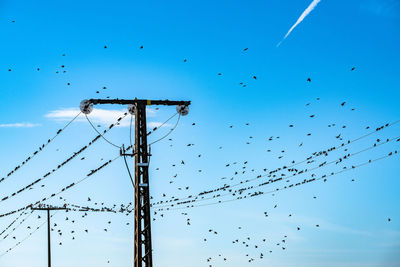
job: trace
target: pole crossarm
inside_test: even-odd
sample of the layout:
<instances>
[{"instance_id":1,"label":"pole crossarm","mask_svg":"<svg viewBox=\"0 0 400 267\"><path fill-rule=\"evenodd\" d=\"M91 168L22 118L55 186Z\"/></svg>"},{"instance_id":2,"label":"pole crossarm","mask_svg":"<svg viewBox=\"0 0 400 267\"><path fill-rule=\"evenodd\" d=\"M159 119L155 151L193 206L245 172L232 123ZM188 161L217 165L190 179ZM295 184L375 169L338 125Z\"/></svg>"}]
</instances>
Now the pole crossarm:
<instances>
[{"instance_id":1,"label":"pole crossarm","mask_svg":"<svg viewBox=\"0 0 400 267\"><path fill-rule=\"evenodd\" d=\"M131 100L119 99L90 99L86 101L88 102L86 103L95 105L100 104L111 104L130 105L128 104L137 105L161 105L174 106L178 105L189 106L191 103L191 101L181 101L161 100L155 100L135 99Z\"/></svg>"},{"instance_id":2,"label":"pole crossarm","mask_svg":"<svg viewBox=\"0 0 400 267\"><path fill-rule=\"evenodd\" d=\"M31 207L31 210L70 210L69 208L63 207L36 207L38 208Z\"/></svg>"}]
</instances>

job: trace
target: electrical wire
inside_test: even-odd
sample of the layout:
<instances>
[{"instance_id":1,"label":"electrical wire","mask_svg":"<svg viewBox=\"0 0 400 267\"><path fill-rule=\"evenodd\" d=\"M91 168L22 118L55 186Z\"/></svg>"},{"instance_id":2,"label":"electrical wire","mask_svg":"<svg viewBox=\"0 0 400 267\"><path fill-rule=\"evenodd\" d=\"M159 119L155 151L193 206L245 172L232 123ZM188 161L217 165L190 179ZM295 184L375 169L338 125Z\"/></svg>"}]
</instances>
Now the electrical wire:
<instances>
[{"instance_id":1,"label":"electrical wire","mask_svg":"<svg viewBox=\"0 0 400 267\"><path fill-rule=\"evenodd\" d=\"M113 159L106 162L99 167L93 170L84 177L77 181L72 183L69 185L62 188L59 192L51 194L50 196L42 198L42 199L35 202L36 203L29 204L25 206L15 210L6 213L0 214L0 217L3 217L11 215L27 209L31 207L32 205L36 205L40 203L50 199L66 191L82 182L89 178L91 176L99 171L113 162L117 159L121 157L120 155Z\"/></svg>"},{"instance_id":2,"label":"electrical wire","mask_svg":"<svg viewBox=\"0 0 400 267\"><path fill-rule=\"evenodd\" d=\"M178 114L180 113L176 112L174 114L161 124L161 125L154 128L153 127L153 131L148 132L147 135L150 135L151 134L160 128L164 126L167 122L173 118Z\"/></svg>"},{"instance_id":3,"label":"electrical wire","mask_svg":"<svg viewBox=\"0 0 400 267\"><path fill-rule=\"evenodd\" d=\"M133 188L135 188L135 184L132 177L129 166L127 162L125 154L123 155L126 168L132 184ZM131 147L133 151L132 136L132 127L133 115L131 115L130 122L129 141L130 139L130 149ZM123 153L125 153L125 149L124 148Z\"/></svg>"},{"instance_id":4,"label":"electrical wire","mask_svg":"<svg viewBox=\"0 0 400 267\"><path fill-rule=\"evenodd\" d=\"M164 139L170 135L176 128L179 122L181 115L179 114L177 121L173 128L172 129L171 128L169 132L160 138L150 143L148 146L150 146ZM175 113L174 117L176 115Z\"/></svg>"},{"instance_id":5,"label":"electrical wire","mask_svg":"<svg viewBox=\"0 0 400 267\"><path fill-rule=\"evenodd\" d=\"M4 240L20 227L32 214L33 212L32 210L21 222L6 235L4 236L2 240L0 240L1 243Z\"/></svg>"},{"instance_id":6,"label":"electrical wire","mask_svg":"<svg viewBox=\"0 0 400 267\"><path fill-rule=\"evenodd\" d=\"M34 230L30 233L24 238L20 241L18 242L12 247L7 250L1 254L0 253L0 258L2 257L17 247L22 243L28 239L30 237L48 222L46 221L45 221L41 224ZM50 217L52 218L58 211L55 211Z\"/></svg>"},{"instance_id":7,"label":"electrical wire","mask_svg":"<svg viewBox=\"0 0 400 267\"><path fill-rule=\"evenodd\" d=\"M68 206L66 207L70 206L74 208L67 208L68 211L85 211L98 212L117 213L123 213L128 212L128 204L125 208L121 208L123 207L122 203L120 209L118 210L111 208L103 206L100 208L95 208L87 206L83 206L75 204L69 203L64 203ZM116 207L116 205L113 206Z\"/></svg>"},{"instance_id":8,"label":"electrical wire","mask_svg":"<svg viewBox=\"0 0 400 267\"><path fill-rule=\"evenodd\" d=\"M20 217L21 217L25 214L27 213L23 211L23 212L20 213L19 216L12 221L0 234L1 237L4 233L5 232L16 222L18 221Z\"/></svg>"},{"instance_id":9,"label":"electrical wire","mask_svg":"<svg viewBox=\"0 0 400 267\"><path fill-rule=\"evenodd\" d=\"M352 170L390 157L399 153L396 151L392 152L391 152L384 156L379 157L372 160L369 160L360 164L356 165L351 168L343 169L343 170L326 175L322 175L322 176L318 178L314 178L307 180L304 182L298 183L292 186L286 186L282 188L277 188L277 189L265 192L258 192L254 194L249 197L239 197L232 199L209 203L197 205L193 205L184 207L171 208L165 209L168 211L179 210L198 207L208 206L231 202L258 196L268 194L272 194L281 191L296 187L302 185L307 184L311 182L318 181L323 179L327 179L327 177L329 177ZM164 209L160 209L159 211L165 211Z\"/></svg>"},{"instance_id":10,"label":"electrical wire","mask_svg":"<svg viewBox=\"0 0 400 267\"><path fill-rule=\"evenodd\" d=\"M111 145L120 149L121 149L121 146L116 145L110 141L105 138L104 135L103 135L97 130L89 119L86 113L85 116L87 120L92 127L105 141ZM125 115L121 118L125 118L127 114L126 112Z\"/></svg>"},{"instance_id":11,"label":"electrical wire","mask_svg":"<svg viewBox=\"0 0 400 267\"><path fill-rule=\"evenodd\" d=\"M257 180L260 178L265 177L272 175L272 174L282 170L291 168L302 163L309 161L314 158L324 155L323 151L331 151L343 148L344 147L356 142L369 136L383 129L385 129L396 124L400 122L400 120L398 120L392 123L388 123L378 128L371 132L347 142L348 143L343 143L340 145L330 148L331 149L322 150L322 152L317 153L313 153L313 154L302 161L288 166L283 166L281 167L268 172L268 174L262 175L260 175L254 178L243 181L243 180L235 184L231 185L225 185L222 187L216 189L212 189L205 191L201 192L204 193L201 195L204 195L212 193L216 191L223 190L225 189L234 187ZM189 199L193 197L187 197L184 199ZM392 141L396 138L394 138L390 141ZM200 192L199 195L201 194Z\"/></svg>"},{"instance_id":12,"label":"electrical wire","mask_svg":"<svg viewBox=\"0 0 400 267\"><path fill-rule=\"evenodd\" d=\"M42 144L39 148L39 150L35 151L32 155L25 159L21 164L16 167L11 171L6 175L8 176L3 177L0 179L0 183L7 179L9 177L13 174L23 166L25 165L38 154L39 154L39 152L43 151L46 146L50 143L62 132L74 121L76 120L81 113L80 111L75 117L66 124L63 128L59 129L55 135L52 138L48 139L47 143Z\"/></svg>"},{"instance_id":13,"label":"electrical wire","mask_svg":"<svg viewBox=\"0 0 400 267\"><path fill-rule=\"evenodd\" d=\"M179 117L178 120L176 124L173 129L171 129L169 133L165 136L154 142L148 145L149 149L148 163L150 164L151 146L153 144L159 141L160 141L169 135L176 127L179 121ZM153 131L148 132L147 135L147 136L154 132L158 129L162 127L170 120L178 114L177 112L176 112L159 126L154 128ZM135 183L133 180L128 163L127 162L126 157L127 156L123 155L124 160L127 171L129 176L132 183L132 186L135 187ZM131 115L130 124L130 133L129 131L130 146L133 147L132 142L132 125L133 115Z\"/></svg>"},{"instance_id":14,"label":"electrical wire","mask_svg":"<svg viewBox=\"0 0 400 267\"><path fill-rule=\"evenodd\" d=\"M75 158L89 147L95 143L102 135L99 133L100 134L93 139L85 146L81 148L78 152L74 152L72 156L71 156L60 164L55 168L45 174L40 178L36 180L30 184L11 194L0 199L0 203L9 199L31 188L36 184L44 180L52 174L58 170L66 164ZM104 134L105 134L115 126L115 124L111 124L108 128L108 129L104 130ZM121 121L126 115L125 113L125 116L118 118L117 122Z\"/></svg>"},{"instance_id":15,"label":"electrical wire","mask_svg":"<svg viewBox=\"0 0 400 267\"><path fill-rule=\"evenodd\" d=\"M400 120L398 120L391 123L388 123L382 126L375 129L375 130L368 133L352 140L350 140L346 143L343 143L330 149L338 149L349 145L365 138L382 130L383 129L385 129L397 124L400 122ZM320 151L314 155L314 154L310 156L310 157L306 159L296 163L289 166L287 167L290 168L296 166L309 160L322 155L324 154L324 151Z\"/></svg>"},{"instance_id":16,"label":"electrical wire","mask_svg":"<svg viewBox=\"0 0 400 267\"><path fill-rule=\"evenodd\" d=\"M133 180L128 164L126 160L126 156L124 154L123 156L124 160L127 171L129 175L130 179L132 183L133 188L135 188L135 182Z\"/></svg>"},{"instance_id":17,"label":"electrical wire","mask_svg":"<svg viewBox=\"0 0 400 267\"><path fill-rule=\"evenodd\" d=\"M209 200L226 196L239 192L243 192L247 190L256 188L278 182L282 180L282 177L274 180L269 180L268 182L259 184L259 185L246 188L239 189L229 193L225 194L219 194L204 198L203 196L207 194L214 193L218 191L211 191L204 194L198 195L194 197L188 197L180 199L176 198L172 200L161 203L152 204L152 206L156 207L164 203L163 207L167 207L172 205L170 204L164 204L165 203L178 202L176 205L179 205L179 202L185 202L184 200L191 200L188 202L196 202ZM284 178L287 179L292 178L301 174L315 170L329 165L336 162L337 163L341 162L343 158L347 159L354 156L375 148L393 141L395 140L399 140L400 136L397 136L379 144L371 146L354 153L348 154L343 157L325 163L313 168L304 170L299 173L299 172ZM246 183L247 181L240 183L227 187L223 187L223 190L230 190L232 187ZM198 199L201 195L202 199ZM260 177L255 179L262 178Z\"/></svg>"}]
</instances>

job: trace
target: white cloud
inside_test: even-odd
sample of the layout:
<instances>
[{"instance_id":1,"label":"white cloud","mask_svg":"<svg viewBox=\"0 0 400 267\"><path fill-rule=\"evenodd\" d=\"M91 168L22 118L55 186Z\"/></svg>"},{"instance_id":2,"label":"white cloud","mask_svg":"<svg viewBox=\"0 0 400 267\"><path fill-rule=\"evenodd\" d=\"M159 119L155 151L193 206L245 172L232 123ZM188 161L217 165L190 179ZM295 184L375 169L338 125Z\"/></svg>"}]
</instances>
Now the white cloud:
<instances>
[{"instance_id":1,"label":"white cloud","mask_svg":"<svg viewBox=\"0 0 400 267\"><path fill-rule=\"evenodd\" d=\"M40 124L28 123L11 123L9 124L0 124L0 128L30 128L40 126Z\"/></svg>"},{"instance_id":2,"label":"white cloud","mask_svg":"<svg viewBox=\"0 0 400 267\"><path fill-rule=\"evenodd\" d=\"M128 109L111 110L107 109L102 109L94 108L92 112L88 116L88 117L92 123L97 124L108 126L111 124L115 123L118 118L124 116ZM79 108L66 108L52 111L45 115L45 117L56 121L63 122L69 121L75 117L80 111ZM130 127L130 114L126 118L120 122L120 127ZM153 122L148 122L148 128L160 127L162 122L151 121ZM147 108L147 117L154 117L157 111ZM87 122L83 113L75 120L82 122ZM168 124L166 124L162 127L171 126Z\"/></svg>"},{"instance_id":3,"label":"white cloud","mask_svg":"<svg viewBox=\"0 0 400 267\"><path fill-rule=\"evenodd\" d=\"M91 113L87 115L91 122L104 125L109 125L116 122L119 117L122 117L127 110L112 110L98 109L94 109ZM77 108L67 108L63 109L55 110L45 115L45 117L58 121L69 121L77 115L81 111ZM83 113L75 121L87 121ZM129 126L130 121L125 119L125 120L121 122L121 126Z\"/></svg>"},{"instance_id":4,"label":"white cloud","mask_svg":"<svg viewBox=\"0 0 400 267\"><path fill-rule=\"evenodd\" d=\"M285 40L294 29L297 26L304 20L317 5L321 0L313 0L313 1L306 9L301 15L293 26L292 26L284 37L282 41L278 43L277 47L279 47L281 43Z\"/></svg>"}]
</instances>

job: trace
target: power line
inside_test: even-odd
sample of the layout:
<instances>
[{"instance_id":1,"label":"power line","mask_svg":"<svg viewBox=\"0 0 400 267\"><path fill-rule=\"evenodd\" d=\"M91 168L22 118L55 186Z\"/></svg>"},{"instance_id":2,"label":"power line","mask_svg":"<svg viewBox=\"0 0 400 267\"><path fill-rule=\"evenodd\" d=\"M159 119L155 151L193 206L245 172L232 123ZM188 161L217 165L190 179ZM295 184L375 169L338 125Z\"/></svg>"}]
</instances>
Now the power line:
<instances>
[{"instance_id":1,"label":"power line","mask_svg":"<svg viewBox=\"0 0 400 267\"><path fill-rule=\"evenodd\" d=\"M224 190L229 189L230 193L213 195L214 196L198 199L199 196L197 196L189 201L190 200L186 201L178 200L176 201L182 201L175 204L178 205L190 203L204 201L208 200L222 197L227 196L232 194L241 193L250 189L272 184L273 183L282 181L282 176L281 178L271 179L269 181L262 183L257 186L250 186L246 188L242 188L234 191L230 190L230 188L227 188ZM301 174L315 170L323 167L335 162L338 162L341 158L337 159L339 160L334 160L325 164L320 165L311 169L307 169L304 171L302 171ZM299 175L300 173L297 173L285 178L286 179L292 178ZM346 157L347 159L351 156L356 155L360 153L361 152L359 151ZM371 148L371 147L368 148L360 151L365 152ZM165 205L161 207L167 207L172 205ZM398 138L398 137L391 139L394 140ZM383 143L381 144L385 144L389 142L390 141ZM377 147L372 145L372 148Z\"/></svg>"},{"instance_id":2,"label":"power line","mask_svg":"<svg viewBox=\"0 0 400 267\"><path fill-rule=\"evenodd\" d=\"M353 165L351 168L347 168L336 172L332 172L331 174L327 175L323 175L318 178L307 179L302 182L279 188L265 192L258 191L251 194L249 196L239 197L232 199L220 201L216 202L190 206L167 209L165 210L170 211L179 210L197 207L201 207L215 205L230 202L246 199L252 198L258 196L274 193L306 184L323 179L327 179L327 177L331 177L363 166L385 159L393 155L398 154L397 150L389 153L383 156L361 163L357 165ZM2 254L0 256L1 257L7 253L14 249L31 236L35 232L46 223L44 222L26 237L15 245Z\"/></svg>"},{"instance_id":3,"label":"power line","mask_svg":"<svg viewBox=\"0 0 400 267\"><path fill-rule=\"evenodd\" d=\"M4 235L3 240L0 240L0 242L1 242L6 239L7 239L8 235L9 236L23 224L32 214L32 212L30 212L22 221L5 236Z\"/></svg>"},{"instance_id":4,"label":"power line","mask_svg":"<svg viewBox=\"0 0 400 267\"><path fill-rule=\"evenodd\" d=\"M16 222L18 221L20 217L21 217L25 214L27 213L23 211L23 212L20 213L19 216L18 216L4 229L0 234L1 237L4 233L5 232Z\"/></svg>"},{"instance_id":5,"label":"power line","mask_svg":"<svg viewBox=\"0 0 400 267\"><path fill-rule=\"evenodd\" d=\"M49 171L40 178L36 180L30 184L26 186L11 194L0 199L0 203L9 199L29 189L36 184L44 180L52 174L58 170L66 164L75 158L89 147L92 145L103 135L99 134L86 145L79 150L79 151L73 153L73 155L71 156L56 167ZM115 124L111 124L108 128L108 129L104 130L104 134L105 134L115 126ZM118 122L123 119L126 115L126 114L122 117L118 118L117 122Z\"/></svg>"},{"instance_id":6,"label":"power line","mask_svg":"<svg viewBox=\"0 0 400 267\"><path fill-rule=\"evenodd\" d=\"M87 120L92 127L105 141L111 145L120 149L122 148L120 146L116 145L104 137L104 135L102 134L97 130L89 119L86 113L85 116ZM127 116L127 113L124 113L124 115L121 120ZM105 129L104 133L105 135L106 131ZM119 119L118 123L120 121Z\"/></svg>"},{"instance_id":7,"label":"power line","mask_svg":"<svg viewBox=\"0 0 400 267\"><path fill-rule=\"evenodd\" d=\"M52 198L66 191L82 182L105 167L113 162L117 159L121 157L119 156L118 156L113 159L106 162L99 167L93 170L84 177L76 182L74 182L69 185L64 187L59 191L56 193L54 193L47 197L42 198L42 199L37 201L34 203L26 205L26 206L6 213L0 214L0 217L3 217L11 215L19 212L20 211L30 208L30 206L35 205Z\"/></svg>"},{"instance_id":8,"label":"power line","mask_svg":"<svg viewBox=\"0 0 400 267\"><path fill-rule=\"evenodd\" d=\"M132 203L127 204L125 209L115 210L111 208L103 207L100 209L86 206L82 206L74 204L65 203L64 205L65 205L62 209L66 211L67 212L72 211L95 212L119 214L125 213L130 214L133 210L134 209L129 210L129 206L133 205L132 204ZM2 254L0 254L0 258L14 249L25 241L44 225L47 222L44 222L38 227L15 245ZM36 208L32 208L31 212L29 214L20 224L21 225L29 216L33 214L33 210L38 209ZM38 208L41 209L46 209L47 206L42 206L45 208ZM52 217L58 212L56 211L53 215L49 216ZM55 208L59 211L60 208ZM12 230L15 231L17 227ZM73 207L74 208L69 208L69 206Z\"/></svg>"},{"instance_id":9,"label":"power line","mask_svg":"<svg viewBox=\"0 0 400 267\"><path fill-rule=\"evenodd\" d=\"M48 139L47 143L42 144L39 148L39 150L37 150L30 156L24 160L21 164L16 167L11 171L4 177L0 179L0 183L2 182L13 174L23 166L25 165L32 159L41 151L43 151L46 146L50 143L62 132L82 113L80 111L75 117L66 124L63 128L59 129L55 135L52 138Z\"/></svg>"},{"instance_id":10,"label":"power line","mask_svg":"<svg viewBox=\"0 0 400 267\"><path fill-rule=\"evenodd\" d=\"M45 224L46 224L46 221L41 224L34 230L30 233L24 238L20 241L18 242L13 246L4 252L5 253L0 254L0 258L7 254L8 253L13 250L30 237L36 232ZM57 212L57 211L50 216L53 217Z\"/></svg>"},{"instance_id":11,"label":"power line","mask_svg":"<svg viewBox=\"0 0 400 267\"><path fill-rule=\"evenodd\" d=\"M204 195L198 195L195 197L181 199L177 198L174 199L173 202L179 202L174 205L180 205L190 203L204 201L222 197L252 189L278 182L282 180L282 178L272 179L268 181L260 184L256 186L252 186L247 188L243 188L233 191L233 194L230 188L232 187L225 187L224 191L228 189L231 191L225 194L221 194L215 195L208 197L199 199L197 198ZM377 147L381 145L386 144L395 140L398 141L400 136L394 137L396 138L389 139L385 142L381 143L378 145L374 145L367 148L354 153L345 155L345 160L351 157L367 151ZM301 174L315 170L331 164L336 162L337 163L341 162L343 157L326 163L325 163L313 168L304 170L300 173L296 173L290 176L284 178L287 179L292 178ZM166 204L160 207L170 207L174 204ZM152 207L157 207L163 203L152 205ZM170 203L173 201L167 201L164 203ZM185 201L187 199L191 200Z\"/></svg>"},{"instance_id":12,"label":"power line","mask_svg":"<svg viewBox=\"0 0 400 267\"><path fill-rule=\"evenodd\" d=\"M164 139L170 135L176 128L179 122L181 115L179 114L178 118L175 125L173 127L169 132L160 138L150 143L148 146L150 146ZM177 113L174 115L175 116Z\"/></svg>"},{"instance_id":13,"label":"power line","mask_svg":"<svg viewBox=\"0 0 400 267\"><path fill-rule=\"evenodd\" d=\"M151 134L165 125L166 123L177 115L178 115L178 112L175 112L174 114L165 121L159 126L152 128L154 129L146 134L149 135Z\"/></svg>"},{"instance_id":14,"label":"power line","mask_svg":"<svg viewBox=\"0 0 400 267\"><path fill-rule=\"evenodd\" d=\"M204 204L196 205L189 205L185 207L171 208L166 209L167 211L187 209L190 208L208 206L215 205L223 203L231 202L258 196L268 194L277 193L275 192L286 190L292 188L312 182L321 180L342 173L373 163L387 158L392 156L398 154L398 151L393 151L384 156L379 157L372 160L369 160L360 164L352 166L351 168L347 168L337 172L334 172L330 174L326 175L322 175L322 176L318 178L314 178L306 180L300 183L293 184L293 186L287 186L273 190L265 192L260 192L254 193L249 197L238 197L233 199L225 200L221 200L217 202L208 203ZM166 210L162 209L158 211L164 211Z\"/></svg>"},{"instance_id":15,"label":"power line","mask_svg":"<svg viewBox=\"0 0 400 267\"><path fill-rule=\"evenodd\" d=\"M135 184L133 180L129 166L126 160L126 155L124 151L124 148L122 148L123 152L122 152L123 154L125 165L133 187L135 187ZM170 120L178 114L178 112L176 112L159 126L154 128L153 131L148 132L147 135L149 135L153 132L160 128L164 125ZM132 123L133 115L131 115L130 124L130 129L129 134L130 144L132 148ZM151 149L150 145L152 144L149 144L149 164L150 162ZM171 133L172 129L171 131L168 133ZM133 153L132 156L134 155Z\"/></svg>"},{"instance_id":16,"label":"power line","mask_svg":"<svg viewBox=\"0 0 400 267\"><path fill-rule=\"evenodd\" d=\"M382 126L377 128L373 131L347 142L337 146L332 147L328 149L323 150L319 152L315 152L310 156L303 160L297 163L287 166L285 165L279 168L273 170L264 175L258 175L257 177L243 181L243 180L235 184L231 185L225 185L222 187L215 189L211 189L200 193L197 195L204 195L212 193L216 191L225 190L228 188L236 187L237 186L257 180L260 178L265 177L282 170L291 168L302 163L309 161L314 158L318 157L322 155L327 155L326 151L331 152L337 150L354 143L382 130L392 126L400 122L400 119L392 123L388 123ZM190 199L193 197L189 196L180 200L186 199ZM152 203L152 205L157 205L156 203Z\"/></svg>"}]
</instances>

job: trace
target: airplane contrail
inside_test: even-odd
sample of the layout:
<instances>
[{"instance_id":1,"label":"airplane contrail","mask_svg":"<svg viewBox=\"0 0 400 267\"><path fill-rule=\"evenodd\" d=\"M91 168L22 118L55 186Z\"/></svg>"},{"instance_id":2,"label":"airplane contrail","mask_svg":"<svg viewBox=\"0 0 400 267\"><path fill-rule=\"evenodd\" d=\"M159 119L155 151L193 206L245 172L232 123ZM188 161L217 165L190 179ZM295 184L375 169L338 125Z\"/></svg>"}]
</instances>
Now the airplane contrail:
<instances>
[{"instance_id":1,"label":"airplane contrail","mask_svg":"<svg viewBox=\"0 0 400 267\"><path fill-rule=\"evenodd\" d=\"M300 24L310 13L317 5L321 0L313 0L313 1L306 9L301 15L296 22L290 29L284 37L278 44L277 47L279 47L282 42L286 39L296 26Z\"/></svg>"}]
</instances>

